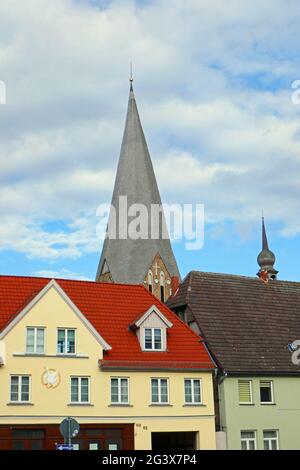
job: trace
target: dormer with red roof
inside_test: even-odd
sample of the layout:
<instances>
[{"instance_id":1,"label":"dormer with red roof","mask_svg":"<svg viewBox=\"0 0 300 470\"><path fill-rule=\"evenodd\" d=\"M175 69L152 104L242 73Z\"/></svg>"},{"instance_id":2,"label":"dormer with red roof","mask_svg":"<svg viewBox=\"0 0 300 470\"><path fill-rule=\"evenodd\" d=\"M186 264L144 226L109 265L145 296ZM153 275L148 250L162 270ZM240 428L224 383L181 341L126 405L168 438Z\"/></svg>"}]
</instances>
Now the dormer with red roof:
<instances>
[{"instance_id":1,"label":"dormer with red roof","mask_svg":"<svg viewBox=\"0 0 300 470\"><path fill-rule=\"evenodd\" d=\"M153 304L147 311L132 324L130 326L131 329L136 331L137 336L139 340L142 351L151 351L155 352L167 350L167 329L172 327L173 325L160 311L157 307Z\"/></svg>"}]
</instances>

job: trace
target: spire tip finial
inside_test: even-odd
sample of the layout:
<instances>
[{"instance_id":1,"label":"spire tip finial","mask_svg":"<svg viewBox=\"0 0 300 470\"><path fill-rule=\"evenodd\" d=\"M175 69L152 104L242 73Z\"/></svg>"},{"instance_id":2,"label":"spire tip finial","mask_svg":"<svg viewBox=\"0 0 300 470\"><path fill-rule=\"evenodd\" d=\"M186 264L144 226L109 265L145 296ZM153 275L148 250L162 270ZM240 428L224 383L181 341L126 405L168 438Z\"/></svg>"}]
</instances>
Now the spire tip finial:
<instances>
[{"instance_id":1,"label":"spire tip finial","mask_svg":"<svg viewBox=\"0 0 300 470\"><path fill-rule=\"evenodd\" d=\"M130 80L129 78L130 84L130 91L133 91L133 71L132 62L130 62Z\"/></svg>"}]
</instances>

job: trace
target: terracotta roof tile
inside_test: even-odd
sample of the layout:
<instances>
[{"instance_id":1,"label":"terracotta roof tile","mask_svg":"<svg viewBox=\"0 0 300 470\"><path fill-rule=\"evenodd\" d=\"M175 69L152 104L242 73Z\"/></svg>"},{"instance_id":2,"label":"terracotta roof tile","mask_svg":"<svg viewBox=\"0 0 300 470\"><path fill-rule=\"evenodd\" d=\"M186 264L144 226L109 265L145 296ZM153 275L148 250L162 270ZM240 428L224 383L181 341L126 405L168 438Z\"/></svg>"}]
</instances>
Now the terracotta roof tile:
<instances>
[{"instance_id":1,"label":"terracotta roof tile","mask_svg":"<svg viewBox=\"0 0 300 470\"><path fill-rule=\"evenodd\" d=\"M118 361L150 363L154 361L160 363L164 366L179 363L183 367L185 362L187 368L193 364L193 368L205 369L214 367L204 346L199 341L199 337L171 311L165 305L160 302L142 286L138 285L99 283L92 282L56 279L56 281L79 309L92 324L101 335L113 348L105 353L105 361ZM0 276L0 331L4 328L48 283L50 279L45 278ZM142 352L136 334L129 330L129 325L151 307L154 303L174 326L168 330L168 350L164 352Z\"/></svg>"}]
</instances>

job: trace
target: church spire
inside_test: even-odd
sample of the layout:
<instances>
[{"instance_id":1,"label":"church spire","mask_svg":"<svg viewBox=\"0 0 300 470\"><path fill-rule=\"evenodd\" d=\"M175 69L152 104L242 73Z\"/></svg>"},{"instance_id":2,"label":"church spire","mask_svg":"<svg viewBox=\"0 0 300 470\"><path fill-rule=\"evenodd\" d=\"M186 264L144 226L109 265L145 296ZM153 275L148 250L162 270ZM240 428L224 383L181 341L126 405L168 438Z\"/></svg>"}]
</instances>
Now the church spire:
<instances>
[{"instance_id":1,"label":"church spire","mask_svg":"<svg viewBox=\"0 0 300 470\"><path fill-rule=\"evenodd\" d=\"M257 257L257 261L260 267L259 271L258 271L257 275L262 278L266 277L267 279L276 280L278 272L274 267L275 261L276 259L274 254L269 248L266 231L264 217L262 217L262 250Z\"/></svg>"},{"instance_id":2,"label":"church spire","mask_svg":"<svg viewBox=\"0 0 300 470\"><path fill-rule=\"evenodd\" d=\"M165 300L171 293L171 287L180 277L177 265L169 239L162 236L162 227L165 228L165 219L162 211L159 222L159 236L151 239L151 209L154 205L161 207L161 200L151 160L139 115L133 90L131 73L130 82L130 89L127 114L112 200L112 207L109 218L109 225L115 214L116 226L116 237L107 234L104 243L96 277L96 281L135 284L144 284L161 299ZM129 208L136 207L137 204L141 205L147 210L148 218L147 236L134 238L128 235L128 230L134 217L128 212ZM125 230L120 225L120 221L127 219Z\"/></svg>"}]
</instances>

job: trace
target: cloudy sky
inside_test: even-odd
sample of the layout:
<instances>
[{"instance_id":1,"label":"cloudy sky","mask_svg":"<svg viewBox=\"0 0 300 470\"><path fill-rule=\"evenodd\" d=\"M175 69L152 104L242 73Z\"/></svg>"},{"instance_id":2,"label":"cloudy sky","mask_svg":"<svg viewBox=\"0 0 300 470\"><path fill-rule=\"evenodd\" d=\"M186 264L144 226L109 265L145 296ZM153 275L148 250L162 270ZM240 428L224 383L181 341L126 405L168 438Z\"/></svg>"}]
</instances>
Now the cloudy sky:
<instances>
[{"instance_id":1,"label":"cloudy sky","mask_svg":"<svg viewBox=\"0 0 300 470\"><path fill-rule=\"evenodd\" d=\"M129 89L129 63L133 61L135 94L163 200L168 203L203 203L205 207L205 242L202 251L186 252L182 242L173 243L182 275L193 269L251 275L257 272L256 258L261 246L261 214L264 209L270 247L276 253L280 279L300 280L300 102L292 84L300 78L300 0L72 0L2 0L0 4L0 79L7 85L6 105L0 105L0 273L5 274L44 275L94 279L102 243L96 235L98 204L110 202L123 130Z\"/></svg>"}]
</instances>

